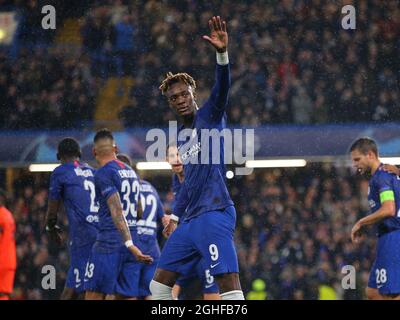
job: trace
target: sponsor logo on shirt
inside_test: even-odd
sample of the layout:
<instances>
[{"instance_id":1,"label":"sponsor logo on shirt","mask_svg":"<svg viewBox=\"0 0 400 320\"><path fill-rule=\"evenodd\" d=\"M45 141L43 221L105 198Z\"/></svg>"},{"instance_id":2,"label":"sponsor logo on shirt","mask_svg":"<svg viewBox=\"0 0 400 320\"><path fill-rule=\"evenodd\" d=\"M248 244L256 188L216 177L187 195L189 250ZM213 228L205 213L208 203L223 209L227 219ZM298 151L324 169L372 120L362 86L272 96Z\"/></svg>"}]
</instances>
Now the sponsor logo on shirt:
<instances>
[{"instance_id":1,"label":"sponsor logo on shirt","mask_svg":"<svg viewBox=\"0 0 400 320\"><path fill-rule=\"evenodd\" d=\"M185 152L181 154L182 161L185 162L189 157L193 157L198 155L198 154L201 150L201 142L198 142L192 146Z\"/></svg>"},{"instance_id":2,"label":"sponsor logo on shirt","mask_svg":"<svg viewBox=\"0 0 400 320\"><path fill-rule=\"evenodd\" d=\"M97 224L99 221L99 217L96 215L89 215L86 217L86 221L90 223L96 222Z\"/></svg>"},{"instance_id":3,"label":"sponsor logo on shirt","mask_svg":"<svg viewBox=\"0 0 400 320\"><path fill-rule=\"evenodd\" d=\"M376 206L376 202L375 201L371 199L370 201L369 199L369 205L372 209L373 208Z\"/></svg>"}]
</instances>

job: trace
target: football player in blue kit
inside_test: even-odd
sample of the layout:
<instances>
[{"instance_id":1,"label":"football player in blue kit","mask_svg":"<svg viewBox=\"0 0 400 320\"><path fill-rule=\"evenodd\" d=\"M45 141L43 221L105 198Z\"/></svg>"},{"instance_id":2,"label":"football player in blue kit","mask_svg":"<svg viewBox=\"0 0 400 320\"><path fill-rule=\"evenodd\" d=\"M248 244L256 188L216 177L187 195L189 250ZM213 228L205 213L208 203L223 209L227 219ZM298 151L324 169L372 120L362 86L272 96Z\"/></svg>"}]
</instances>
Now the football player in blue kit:
<instances>
[{"instance_id":1,"label":"football player in blue kit","mask_svg":"<svg viewBox=\"0 0 400 320\"><path fill-rule=\"evenodd\" d=\"M85 275L85 287L86 291L85 300L102 300L114 293L126 266L130 263L131 254L137 261L150 264L154 260L148 255L144 255L137 246L133 243L129 226L135 225L140 193L140 183L138 177L132 168L116 158L117 147L112 133L106 129L102 129L95 134L93 152L100 166L95 175L96 194L99 202L99 230L96 241L93 247Z\"/></svg>"},{"instance_id":2,"label":"football player in blue kit","mask_svg":"<svg viewBox=\"0 0 400 320\"><path fill-rule=\"evenodd\" d=\"M204 300L220 300L219 289L213 276L211 275L209 267L206 263L205 259L201 259L200 262L196 262L188 272L188 274L182 274L177 280L173 289L173 294L174 298L185 300L186 299L190 299L197 296L197 292L193 292L193 285L197 283L200 279L201 291L202 291ZM176 145L173 144L168 146L167 151L167 162L169 163L174 174L172 180L172 190L175 200L178 194L184 179L183 163L180 158L178 149Z\"/></svg>"},{"instance_id":3,"label":"football player in blue kit","mask_svg":"<svg viewBox=\"0 0 400 320\"><path fill-rule=\"evenodd\" d=\"M61 300L78 299L84 291L84 280L85 268L88 261L91 249L96 239L98 224L98 206L96 200L94 180L94 169L88 165L80 161L81 153L80 147L77 141L72 138L64 138L58 145L57 159L61 161L61 165L56 168L51 175L50 180L49 196L48 207L46 217L46 231L48 232L50 241L54 241L61 245L62 239L61 230L57 225L58 213L63 203L68 218L69 230L69 238L68 245L70 256L70 266L68 272L65 286L61 296Z\"/></svg>"},{"instance_id":4,"label":"football player in blue kit","mask_svg":"<svg viewBox=\"0 0 400 320\"><path fill-rule=\"evenodd\" d=\"M371 213L356 222L351 231L351 238L354 243L359 243L361 239L362 231L366 226L375 225L378 238L375 260L371 270L366 293L368 299L378 300L387 299L400 299L400 191L400 182L399 177L392 173L386 172L379 158L378 147L374 140L367 138L360 138L353 143L350 149L351 157L354 167L362 174L366 174L370 175L368 197Z\"/></svg>"},{"instance_id":5,"label":"football player in blue kit","mask_svg":"<svg viewBox=\"0 0 400 320\"><path fill-rule=\"evenodd\" d=\"M244 296L240 285L238 261L233 239L236 220L236 212L225 183L225 168L223 160L224 150L223 138L220 139L219 154L220 163L202 163L203 158L215 159L217 155L213 154L212 145L204 151L195 138L201 141L202 129L222 131L226 126L226 114L225 109L227 105L230 82L230 69L227 49L228 43L228 35L226 29L226 22L219 17L214 17L208 21L211 32L210 36L202 36L217 50L216 81L209 98L202 107L198 108L195 99L196 84L192 77L185 73L173 74L169 72L159 88L168 101L169 105L182 121L183 125L179 128L179 132L186 128L192 132L186 141L178 141L178 149L184 143L188 148L184 155L180 152L184 166L184 174L185 178L179 192L170 222L165 229L165 233L170 236L163 248L156 272L150 285L153 299L172 300L172 288L180 275L187 273L194 261L200 261L203 257L210 268L210 274L216 278L220 291L221 300L243 300ZM176 228L178 220L183 217L180 227Z\"/></svg>"},{"instance_id":6,"label":"football player in blue kit","mask_svg":"<svg viewBox=\"0 0 400 320\"><path fill-rule=\"evenodd\" d=\"M117 300L128 297L132 300L137 299L151 299L151 294L149 286L155 271L160 253L160 249L157 238L158 226L162 223L165 227L169 220L164 213L164 210L157 191L150 183L144 180L140 180L140 192L141 206L143 209L143 216L137 220L133 228L130 227L132 238L136 246L141 250L143 254L147 254L153 258L153 263L149 264L145 264L138 262L132 257L120 276L115 292ZM129 156L124 154L118 154L117 158L129 166L132 167L132 162Z\"/></svg>"}]
</instances>

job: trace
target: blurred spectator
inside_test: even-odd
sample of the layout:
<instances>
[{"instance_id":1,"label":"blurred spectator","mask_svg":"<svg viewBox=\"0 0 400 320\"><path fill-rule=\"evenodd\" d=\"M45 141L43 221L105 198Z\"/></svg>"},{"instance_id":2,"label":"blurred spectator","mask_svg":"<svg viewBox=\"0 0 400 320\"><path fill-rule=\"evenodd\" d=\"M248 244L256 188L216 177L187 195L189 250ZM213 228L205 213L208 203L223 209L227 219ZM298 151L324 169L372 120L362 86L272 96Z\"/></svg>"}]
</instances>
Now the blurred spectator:
<instances>
[{"instance_id":1,"label":"blurred spectator","mask_svg":"<svg viewBox=\"0 0 400 320\"><path fill-rule=\"evenodd\" d=\"M115 25L112 29L111 37L111 41L113 45L113 54L115 63L116 71L117 76L133 75L133 69L134 63L136 58L134 54L135 50L135 41L134 36L135 30L133 25L131 16L128 14L124 14L121 21L115 24Z\"/></svg>"},{"instance_id":2,"label":"blurred spectator","mask_svg":"<svg viewBox=\"0 0 400 320\"><path fill-rule=\"evenodd\" d=\"M267 298L267 293L265 290L266 286L265 282L261 279L255 279L252 284L252 291L249 292L246 297L247 300L266 300Z\"/></svg>"},{"instance_id":3,"label":"blurred spectator","mask_svg":"<svg viewBox=\"0 0 400 320\"><path fill-rule=\"evenodd\" d=\"M107 23L104 18L98 15L93 15L88 16L82 28L81 32L83 40L83 47L84 51L88 54L91 60L91 72L95 75L102 77L107 77L107 66L108 60L105 45L108 35L108 30Z\"/></svg>"}]
</instances>

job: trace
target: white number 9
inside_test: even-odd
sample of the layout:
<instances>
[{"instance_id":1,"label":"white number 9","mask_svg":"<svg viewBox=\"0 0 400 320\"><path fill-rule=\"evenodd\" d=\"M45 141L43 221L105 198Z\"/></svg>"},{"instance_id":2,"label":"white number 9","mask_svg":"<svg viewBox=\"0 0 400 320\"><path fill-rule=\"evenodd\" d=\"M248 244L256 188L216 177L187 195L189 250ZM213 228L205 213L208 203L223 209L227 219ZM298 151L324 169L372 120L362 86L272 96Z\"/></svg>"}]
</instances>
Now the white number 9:
<instances>
[{"instance_id":1,"label":"white number 9","mask_svg":"<svg viewBox=\"0 0 400 320\"><path fill-rule=\"evenodd\" d=\"M209 247L209 252L211 256L211 259L214 261L218 260L219 255L217 246L215 244L211 244Z\"/></svg>"}]
</instances>

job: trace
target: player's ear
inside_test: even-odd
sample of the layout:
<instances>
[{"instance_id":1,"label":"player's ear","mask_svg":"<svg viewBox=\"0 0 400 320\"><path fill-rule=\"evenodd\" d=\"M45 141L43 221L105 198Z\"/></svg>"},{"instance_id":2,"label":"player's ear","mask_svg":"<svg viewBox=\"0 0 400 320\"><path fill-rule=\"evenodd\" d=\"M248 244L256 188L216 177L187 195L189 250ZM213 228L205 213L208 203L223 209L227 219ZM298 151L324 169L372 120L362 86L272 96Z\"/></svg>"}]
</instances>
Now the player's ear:
<instances>
[{"instance_id":1,"label":"player's ear","mask_svg":"<svg viewBox=\"0 0 400 320\"><path fill-rule=\"evenodd\" d=\"M92 148L92 153L95 158L97 156L95 148Z\"/></svg>"},{"instance_id":2,"label":"player's ear","mask_svg":"<svg viewBox=\"0 0 400 320\"><path fill-rule=\"evenodd\" d=\"M369 150L368 153L368 157L370 158L374 158L375 155L372 150Z\"/></svg>"}]
</instances>

